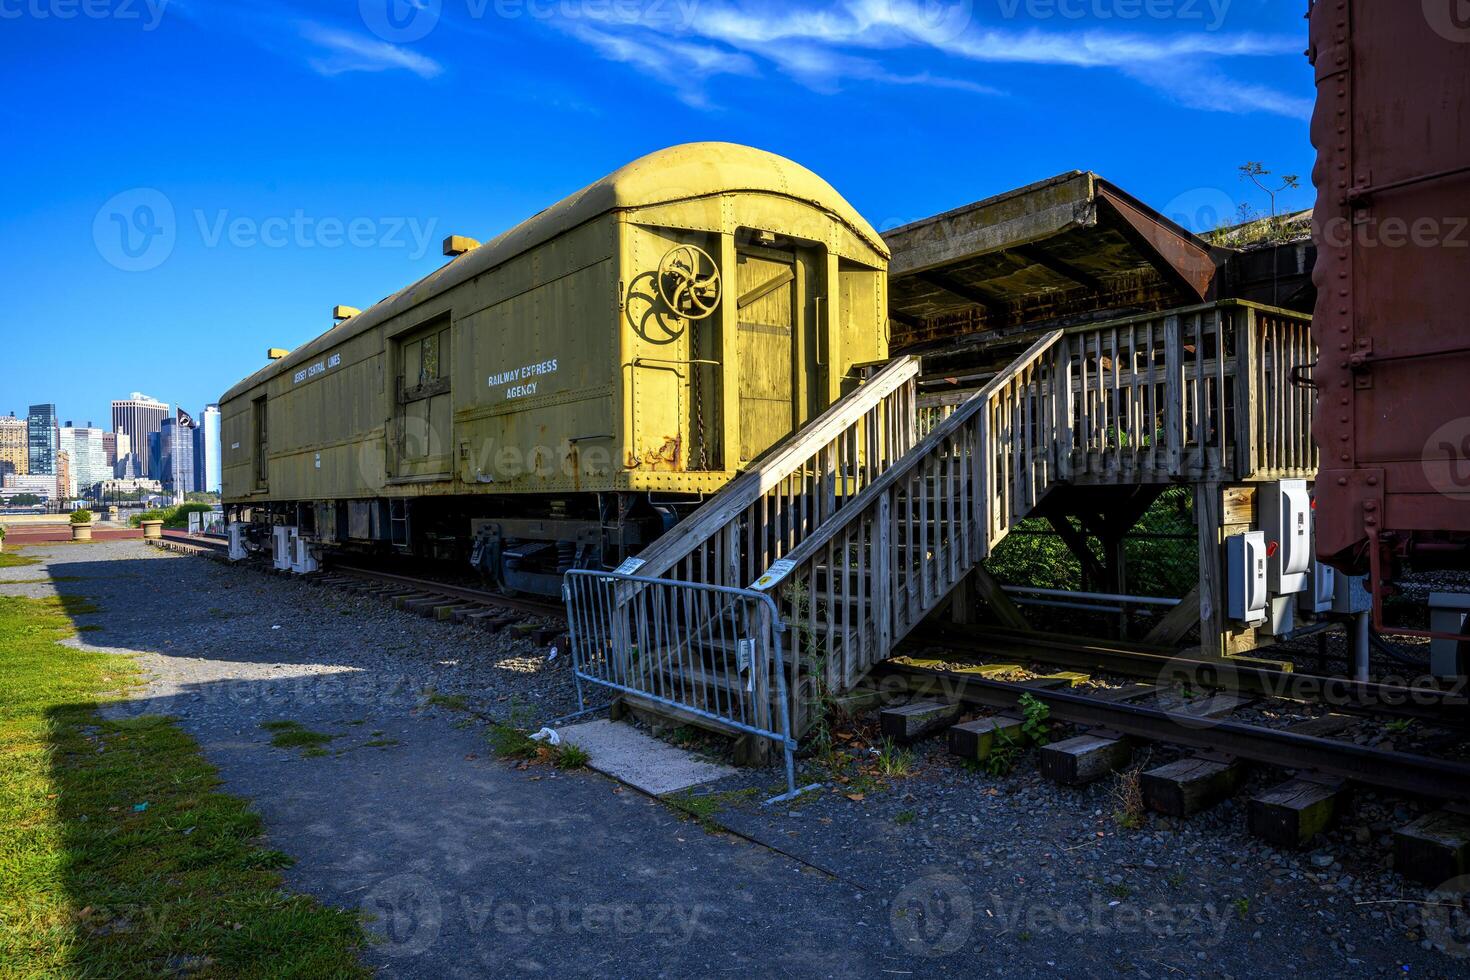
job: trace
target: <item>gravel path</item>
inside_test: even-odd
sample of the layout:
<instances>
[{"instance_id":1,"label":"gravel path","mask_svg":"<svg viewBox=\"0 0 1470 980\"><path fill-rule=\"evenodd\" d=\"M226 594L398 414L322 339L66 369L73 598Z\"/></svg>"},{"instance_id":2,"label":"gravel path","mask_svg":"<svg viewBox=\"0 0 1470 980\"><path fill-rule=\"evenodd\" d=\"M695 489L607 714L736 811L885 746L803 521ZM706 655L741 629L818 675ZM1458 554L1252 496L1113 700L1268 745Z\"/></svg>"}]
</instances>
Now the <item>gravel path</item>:
<instances>
[{"instance_id":1,"label":"gravel path","mask_svg":"<svg viewBox=\"0 0 1470 980\"><path fill-rule=\"evenodd\" d=\"M771 810L755 802L778 780L773 772L744 772L716 787L723 822L769 846L699 828L663 806L594 774L515 767L490 759L478 720L444 706L443 695L462 695L486 714L533 725L574 707L568 669L511 632L492 637L395 611L384 603L123 542L28 548L46 564L0 571L0 594L74 594L99 605L76 643L137 654L151 681L121 711L175 714L222 770L228 790L249 798L265 818L270 845L295 857L289 886L376 916L370 928L384 937L367 955L384 976L791 974L799 976L1222 976L1467 975L1462 950L1440 927L1457 921L1421 904L1426 894L1384 870L1383 836L1413 813L1399 801L1366 797L1321 849L1282 855L1245 837L1240 803L1228 803L1185 824L1154 818L1137 832L1118 829L1108 785L1065 791L1040 780L1029 761L999 780L951 764L937 743L918 748L912 775L869 788L859 801L829 790ZM287 720L333 737L322 756L272 747L261 722Z\"/></svg>"}]
</instances>

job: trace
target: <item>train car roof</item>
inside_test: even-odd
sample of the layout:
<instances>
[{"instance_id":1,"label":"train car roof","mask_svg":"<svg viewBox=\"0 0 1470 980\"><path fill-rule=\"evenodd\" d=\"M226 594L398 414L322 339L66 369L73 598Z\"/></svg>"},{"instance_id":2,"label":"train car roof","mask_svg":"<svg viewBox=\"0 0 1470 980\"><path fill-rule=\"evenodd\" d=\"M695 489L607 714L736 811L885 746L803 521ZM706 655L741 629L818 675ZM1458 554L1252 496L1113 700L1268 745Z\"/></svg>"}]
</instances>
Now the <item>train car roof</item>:
<instances>
[{"instance_id":1,"label":"train car roof","mask_svg":"<svg viewBox=\"0 0 1470 980\"><path fill-rule=\"evenodd\" d=\"M801 201L823 210L848 227L886 261L890 249L868 222L827 182L805 167L772 153L740 144L705 142L672 146L637 159L393 294L242 380L220 398L223 403L420 303L491 270L552 239L608 212L641 208L724 193L741 192L769 193Z\"/></svg>"}]
</instances>

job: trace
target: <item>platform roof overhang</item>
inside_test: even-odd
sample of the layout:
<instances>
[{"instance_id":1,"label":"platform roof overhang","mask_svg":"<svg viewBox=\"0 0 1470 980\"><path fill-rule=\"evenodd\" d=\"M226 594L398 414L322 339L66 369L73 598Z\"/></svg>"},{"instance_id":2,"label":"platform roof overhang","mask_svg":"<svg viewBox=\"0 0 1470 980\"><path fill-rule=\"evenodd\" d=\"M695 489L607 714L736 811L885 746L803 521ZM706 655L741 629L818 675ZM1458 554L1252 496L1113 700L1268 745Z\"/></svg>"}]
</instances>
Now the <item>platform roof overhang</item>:
<instances>
[{"instance_id":1,"label":"platform roof overhang","mask_svg":"<svg viewBox=\"0 0 1470 980\"><path fill-rule=\"evenodd\" d=\"M889 300L896 348L912 347L979 331L1005 336L1032 325L1134 310L1143 312L1216 299L1221 251L1092 172L1074 171L892 230L883 236L892 251Z\"/></svg>"}]
</instances>

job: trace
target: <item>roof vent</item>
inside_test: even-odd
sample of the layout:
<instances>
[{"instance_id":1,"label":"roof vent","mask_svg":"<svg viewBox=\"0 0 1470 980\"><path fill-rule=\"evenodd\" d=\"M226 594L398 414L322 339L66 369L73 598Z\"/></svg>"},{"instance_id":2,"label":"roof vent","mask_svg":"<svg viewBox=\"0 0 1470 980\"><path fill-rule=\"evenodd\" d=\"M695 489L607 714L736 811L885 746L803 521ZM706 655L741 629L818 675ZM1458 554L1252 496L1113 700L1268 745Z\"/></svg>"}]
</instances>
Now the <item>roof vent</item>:
<instances>
[{"instance_id":1,"label":"roof vent","mask_svg":"<svg viewBox=\"0 0 1470 980\"><path fill-rule=\"evenodd\" d=\"M443 241L443 255L451 257L455 257L473 250L479 247L481 243L473 238L457 235L450 235Z\"/></svg>"},{"instance_id":2,"label":"roof vent","mask_svg":"<svg viewBox=\"0 0 1470 980\"><path fill-rule=\"evenodd\" d=\"M354 307L343 305L338 305L333 308L333 320L339 322L352 318L362 312Z\"/></svg>"},{"instance_id":3,"label":"roof vent","mask_svg":"<svg viewBox=\"0 0 1470 980\"><path fill-rule=\"evenodd\" d=\"M267 358L271 361L276 361L285 358L289 353L289 349L277 348L269 348L267 352Z\"/></svg>"}]
</instances>

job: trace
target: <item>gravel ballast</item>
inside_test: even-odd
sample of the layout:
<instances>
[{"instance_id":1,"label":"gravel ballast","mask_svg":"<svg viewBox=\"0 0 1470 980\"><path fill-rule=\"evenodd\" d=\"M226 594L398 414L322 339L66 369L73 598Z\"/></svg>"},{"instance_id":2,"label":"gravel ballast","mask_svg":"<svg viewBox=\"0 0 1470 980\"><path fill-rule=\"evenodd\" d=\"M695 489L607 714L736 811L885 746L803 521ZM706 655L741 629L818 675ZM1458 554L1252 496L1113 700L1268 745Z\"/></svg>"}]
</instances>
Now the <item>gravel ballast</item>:
<instances>
[{"instance_id":1,"label":"gravel ballast","mask_svg":"<svg viewBox=\"0 0 1470 980\"><path fill-rule=\"evenodd\" d=\"M1421 811L1405 801L1359 793L1340 826L1312 849L1288 855L1247 836L1242 812L1251 790L1280 777L1262 773L1237 798L1185 822L1151 816L1135 831L1117 825L1112 781L1066 790L1040 779L1032 749L1010 776L992 777L954 763L939 740L916 745L905 775L827 787L792 804L761 806L780 781L774 770L743 771L704 791L715 820L744 836L728 835L598 775L491 759L482 716L532 728L576 709L568 664L511 630L492 635L395 611L386 602L122 542L28 548L45 564L0 570L0 594L71 594L98 604L76 642L137 655L150 680L121 711L174 714L221 769L227 790L249 798L265 819L271 845L295 858L288 884L333 903L365 910L381 940L367 955L384 976L751 974L997 976L1465 976L1465 921L1386 868L1388 834ZM330 737L320 754L274 746L264 724L284 720ZM859 756L872 744L860 729L848 750ZM807 759L801 782L830 776Z\"/></svg>"}]
</instances>

